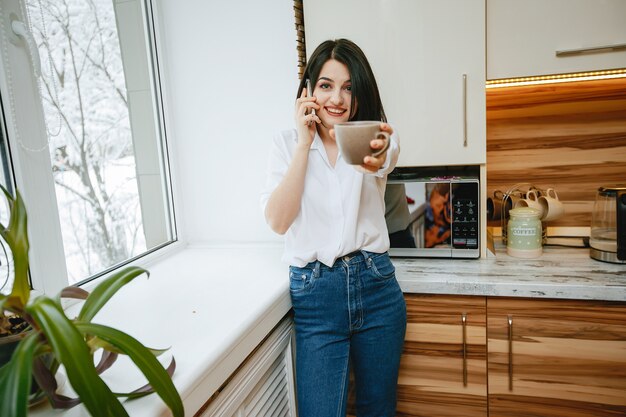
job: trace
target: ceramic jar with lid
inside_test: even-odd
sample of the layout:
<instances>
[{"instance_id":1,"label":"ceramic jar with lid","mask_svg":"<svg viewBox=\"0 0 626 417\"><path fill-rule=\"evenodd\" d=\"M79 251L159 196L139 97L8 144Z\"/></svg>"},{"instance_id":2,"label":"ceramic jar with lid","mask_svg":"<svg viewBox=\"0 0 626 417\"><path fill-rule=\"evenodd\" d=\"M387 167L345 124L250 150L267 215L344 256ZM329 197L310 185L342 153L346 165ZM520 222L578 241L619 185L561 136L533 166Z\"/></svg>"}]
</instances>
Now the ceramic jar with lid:
<instances>
[{"instance_id":1,"label":"ceramic jar with lid","mask_svg":"<svg viewBox=\"0 0 626 417\"><path fill-rule=\"evenodd\" d=\"M534 208L528 207L519 207L509 211L510 218L507 225L507 253L511 256L522 258L535 258L541 256L542 252L542 224L540 220L540 211Z\"/></svg>"}]
</instances>

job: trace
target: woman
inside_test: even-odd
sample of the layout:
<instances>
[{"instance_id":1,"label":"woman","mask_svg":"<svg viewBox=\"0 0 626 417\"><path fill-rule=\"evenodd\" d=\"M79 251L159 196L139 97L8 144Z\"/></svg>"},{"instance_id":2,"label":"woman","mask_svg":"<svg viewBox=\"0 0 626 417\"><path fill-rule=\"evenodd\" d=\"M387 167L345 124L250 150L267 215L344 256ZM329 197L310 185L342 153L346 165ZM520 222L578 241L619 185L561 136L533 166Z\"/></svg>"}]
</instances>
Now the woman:
<instances>
[{"instance_id":1,"label":"woman","mask_svg":"<svg viewBox=\"0 0 626 417\"><path fill-rule=\"evenodd\" d=\"M275 138L270 158L267 183L261 201L267 222L275 232L286 235L283 260L290 264L290 291L294 312L296 343L296 382L299 417L345 416L350 364L355 374L357 416L394 416L398 370L406 326L406 309L402 293L395 278L395 271L387 253L389 241L385 220L384 194L387 174L394 168L399 152L398 138L386 121L376 82L369 64L360 48L349 40L340 39L322 43L312 54L299 87L295 111L296 129L282 132ZM349 166L339 154L333 131L334 124L350 120L381 120L381 129L391 134L389 150L378 157L365 156L361 167ZM372 149L381 149L385 144L382 139L371 141ZM313 87L312 96L307 95L305 80L310 79Z\"/></svg>"}]
</instances>

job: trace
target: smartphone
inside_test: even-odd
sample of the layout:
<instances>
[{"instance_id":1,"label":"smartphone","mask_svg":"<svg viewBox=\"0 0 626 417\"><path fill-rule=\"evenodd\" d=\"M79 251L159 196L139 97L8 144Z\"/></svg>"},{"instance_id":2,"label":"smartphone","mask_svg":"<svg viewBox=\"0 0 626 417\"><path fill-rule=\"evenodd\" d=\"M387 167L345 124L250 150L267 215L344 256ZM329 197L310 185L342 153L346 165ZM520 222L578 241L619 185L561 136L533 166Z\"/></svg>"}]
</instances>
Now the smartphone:
<instances>
[{"instance_id":1,"label":"smartphone","mask_svg":"<svg viewBox=\"0 0 626 417\"><path fill-rule=\"evenodd\" d=\"M313 97L312 90L310 79L307 79L306 81L307 97ZM315 115L315 109L311 109L311 114Z\"/></svg>"}]
</instances>

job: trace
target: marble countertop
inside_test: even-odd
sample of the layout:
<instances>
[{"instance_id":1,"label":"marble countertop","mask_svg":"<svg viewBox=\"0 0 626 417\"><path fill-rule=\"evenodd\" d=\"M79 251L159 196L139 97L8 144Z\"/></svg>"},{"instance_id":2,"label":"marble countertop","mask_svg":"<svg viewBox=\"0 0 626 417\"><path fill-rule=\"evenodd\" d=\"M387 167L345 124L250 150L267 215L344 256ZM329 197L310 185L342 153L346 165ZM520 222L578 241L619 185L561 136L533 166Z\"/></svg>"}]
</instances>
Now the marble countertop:
<instances>
[{"instance_id":1,"label":"marble countertop","mask_svg":"<svg viewBox=\"0 0 626 417\"><path fill-rule=\"evenodd\" d=\"M520 259L509 256L503 247L496 247L496 254L489 252L488 258L467 260L458 259L422 258L392 258L396 271L397 278L404 292L461 295L501 296L551 298L591 300L626 301L626 265L605 263L591 259L587 248L544 247L542 256L535 259Z\"/></svg>"}]
</instances>

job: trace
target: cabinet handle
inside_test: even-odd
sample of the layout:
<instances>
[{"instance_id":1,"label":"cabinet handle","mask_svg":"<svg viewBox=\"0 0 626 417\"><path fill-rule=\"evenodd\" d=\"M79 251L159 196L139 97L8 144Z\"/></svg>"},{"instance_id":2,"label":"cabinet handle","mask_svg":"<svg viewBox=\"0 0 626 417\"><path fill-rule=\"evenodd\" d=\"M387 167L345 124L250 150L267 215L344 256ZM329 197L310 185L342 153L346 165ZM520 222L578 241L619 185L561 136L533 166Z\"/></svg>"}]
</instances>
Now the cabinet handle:
<instances>
[{"instance_id":1,"label":"cabinet handle","mask_svg":"<svg viewBox=\"0 0 626 417\"><path fill-rule=\"evenodd\" d=\"M467 329L466 331L467 314L463 312L462 317L462 323L463 345L463 385L467 387Z\"/></svg>"},{"instance_id":2,"label":"cabinet handle","mask_svg":"<svg viewBox=\"0 0 626 417\"><path fill-rule=\"evenodd\" d=\"M468 146L467 129L467 74L463 74L463 146L466 147Z\"/></svg>"},{"instance_id":3,"label":"cabinet handle","mask_svg":"<svg viewBox=\"0 0 626 417\"><path fill-rule=\"evenodd\" d=\"M513 391L513 354L512 350L513 334L513 320L511 315L507 315L508 323L508 366L509 388L508 386L509 391Z\"/></svg>"},{"instance_id":4,"label":"cabinet handle","mask_svg":"<svg viewBox=\"0 0 626 417\"><path fill-rule=\"evenodd\" d=\"M564 57L581 55L599 53L615 52L617 51L626 50L626 44L616 44L614 45L606 45L594 47L566 50L555 51L556 57Z\"/></svg>"}]
</instances>

